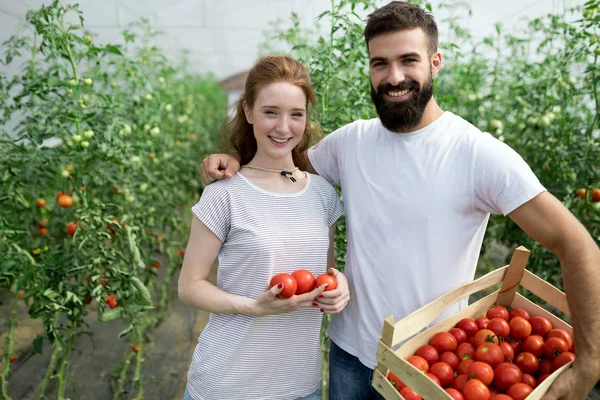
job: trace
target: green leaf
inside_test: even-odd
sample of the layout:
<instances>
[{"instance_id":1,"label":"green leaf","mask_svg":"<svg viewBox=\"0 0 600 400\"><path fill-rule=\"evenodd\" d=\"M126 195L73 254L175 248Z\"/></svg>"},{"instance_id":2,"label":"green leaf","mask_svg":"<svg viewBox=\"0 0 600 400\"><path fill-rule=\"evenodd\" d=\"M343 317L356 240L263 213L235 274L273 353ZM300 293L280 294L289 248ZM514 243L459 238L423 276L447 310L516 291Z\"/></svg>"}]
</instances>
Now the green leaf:
<instances>
[{"instance_id":1,"label":"green leaf","mask_svg":"<svg viewBox=\"0 0 600 400\"><path fill-rule=\"evenodd\" d=\"M112 45L108 45L104 48L107 52L121 56L123 56L123 55L118 46Z\"/></svg>"},{"instance_id":2,"label":"green leaf","mask_svg":"<svg viewBox=\"0 0 600 400\"><path fill-rule=\"evenodd\" d=\"M43 344L44 340L43 336L37 336L33 341L33 343L34 353L38 354L42 354L43 352Z\"/></svg>"}]
</instances>

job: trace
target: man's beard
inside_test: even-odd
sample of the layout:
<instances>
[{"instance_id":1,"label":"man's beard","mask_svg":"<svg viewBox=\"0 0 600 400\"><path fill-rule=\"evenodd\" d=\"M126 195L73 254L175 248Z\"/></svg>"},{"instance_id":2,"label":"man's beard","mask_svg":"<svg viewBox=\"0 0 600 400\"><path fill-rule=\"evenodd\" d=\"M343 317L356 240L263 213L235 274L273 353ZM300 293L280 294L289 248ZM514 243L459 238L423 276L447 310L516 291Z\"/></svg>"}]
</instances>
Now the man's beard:
<instances>
[{"instance_id":1,"label":"man's beard","mask_svg":"<svg viewBox=\"0 0 600 400\"><path fill-rule=\"evenodd\" d=\"M393 132L398 133L403 133L409 131L420 123L421 123L425 108L433 95L433 79L431 73L429 77L422 87L415 81L404 81L400 85L394 86L390 84L380 84L376 91L371 84L371 97L381 121L384 127ZM396 102L387 100L384 93L390 91L399 91L409 89L411 92L411 97L407 100L400 102Z\"/></svg>"}]
</instances>

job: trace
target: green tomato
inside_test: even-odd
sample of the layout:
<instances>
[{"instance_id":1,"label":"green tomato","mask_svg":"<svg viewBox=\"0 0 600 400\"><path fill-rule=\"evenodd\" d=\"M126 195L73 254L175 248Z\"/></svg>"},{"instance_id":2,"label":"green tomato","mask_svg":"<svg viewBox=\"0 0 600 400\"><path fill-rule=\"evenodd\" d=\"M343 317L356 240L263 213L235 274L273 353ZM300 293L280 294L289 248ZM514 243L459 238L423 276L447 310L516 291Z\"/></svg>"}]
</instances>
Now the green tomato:
<instances>
[{"instance_id":1,"label":"green tomato","mask_svg":"<svg viewBox=\"0 0 600 400\"><path fill-rule=\"evenodd\" d=\"M78 134L76 134L72 136L72 138L73 142L77 143L82 141L82 136Z\"/></svg>"},{"instance_id":2,"label":"green tomato","mask_svg":"<svg viewBox=\"0 0 600 400\"><path fill-rule=\"evenodd\" d=\"M82 141L80 144L82 148L88 148L90 144L88 141Z\"/></svg>"},{"instance_id":3,"label":"green tomato","mask_svg":"<svg viewBox=\"0 0 600 400\"><path fill-rule=\"evenodd\" d=\"M83 81L83 83L87 86L91 86L93 84L93 80L90 78L85 78Z\"/></svg>"},{"instance_id":4,"label":"green tomato","mask_svg":"<svg viewBox=\"0 0 600 400\"><path fill-rule=\"evenodd\" d=\"M94 137L94 133L93 130L87 130L83 132L83 137L87 139L90 139Z\"/></svg>"}]
</instances>

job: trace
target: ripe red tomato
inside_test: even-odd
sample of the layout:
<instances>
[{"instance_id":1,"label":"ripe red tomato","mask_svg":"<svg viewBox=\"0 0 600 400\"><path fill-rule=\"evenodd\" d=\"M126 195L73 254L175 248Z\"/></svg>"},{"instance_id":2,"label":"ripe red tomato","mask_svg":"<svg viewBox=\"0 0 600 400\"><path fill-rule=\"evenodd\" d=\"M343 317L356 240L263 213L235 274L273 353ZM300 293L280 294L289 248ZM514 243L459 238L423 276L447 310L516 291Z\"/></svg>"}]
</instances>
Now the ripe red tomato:
<instances>
[{"instance_id":1,"label":"ripe red tomato","mask_svg":"<svg viewBox=\"0 0 600 400\"><path fill-rule=\"evenodd\" d=\"M537 374L539 367L539 362L537 357L531 353L525 352L521 352L523 353L519 353L515 359L515 364L520 368L522 372L533 375Z\"/></svg>"},{"instance_id":2,"label":"ripe red tomato","mask_svg":"<svg viewBox=\"0 0 600 400\"><path fill-rule=\"evenodd\" d=\"M332 275L326 274L320 274L316 279L316 287L320 287L321 285L326 284L328 285L325 290L326 291L330 291L336 289L338 284L337 280Z\"/></svg>"},{"instance_id":3,"label":"ripe red tomato","mask_svg":"<svg viewBox=\"0 0 600 400\"><path fill-rule=\"evenodd\" d=\"M545 358L541 360L540 365L539 373L540 375L549 374L553 372L552 366L553 360L547 359Z\"/></svg>"},{"instance_id":4,"label":"ripe red tomato","mask_svg":"<svg viewBox=\"0 0 600 400\"><path fill-rule=\"evenodd\" d=\"M507 395L511 397L515 400L523 400L534 390L530 386L524 383L516 383L509 388L507 392Z\"/></svg>"},{"instance_id":5,"label":"ripe red tomato","mask_svg":"<svg viewBox=\"0 0 600 400\"><path fill-rule=\"evenodd\" d=\"M445 387L451 384L454 378L454 371L450 365L444 362L437 362L430 367L429 372L438 377L440 381L442 387Z\"/></svg>"},{"instance_id":6,"label":"ripe red tomato","mask_svg":"<svg viewBox=\"0 0 600 400\"><path fill-rule=\"evenodd\" d=\"M440 354L439 361L444 362L450 365L454 371L458 366L460 362L460 361L458 357L455 353L448 351L447 351Z\"/></svg>"},{"instance_id":7,"label":"ripe red tomato","mask_svg":"<svg viewBox=\"0 0 600 400\"><path fill-rule=\"evenodd\" d=\"M529 320L530 316L529 312L527 310L520 308L515 308L517 309L512 309L509 313L509 320L517 316L519 316L527 320Z\"/></svg>"},{"instance_id":8,"label":"ripe red tomato","mask_svg":"<svg viewBox=\"0 0 600 400\"><path fill-rule=\"evenodd\" d=\"M401 396L406 400L422 400L422 399L415 391L408 387L404 387L400 392Z\"/></svg>"},{"instance_id":9,"label":"ripe red tomato","mask_svg":"<svg viewBox=\"0 0 600 400\"><path fill-rule=\"evenodd\" d=\"M491 384L494 376L494 372L492 368L489 364L482 362L477 361L472 363L467 370L467 374L468 376L479 380L487 386Z\"/></svg>"},{"instance_id":10,"label":"ripe red tomato","mask_svg":"<svg viewBox=\"0 0 600 400\"><path fill-rule=\"evenodd\" d=\"M429 372L427 372L424 374L428 377L438 385L441 386L441 383L438 377L435 375Z\"/></svg>"},{"instance_id":11,"label":"ripe red tomato","mask_svg":"<svg viewBox=\"0 0 600 400\"><path fill-rule=\"evenodd\" d=\"M544 338L547 340L552 337L559 337L564 339L567 343L570 349L572 347L573 343L572 336L566 331L562 329L551 329Z\"/></svg>"},{"instance_id":12,"label":"ripe red tomato","mask_svg":"<svg viewBox=\"0 0 600 400\"><path fill-rule=\"evenodd\" d=\"M551 337L545 341L544 346L544 354L546 358L553 360L560 354L569 350L568 343L564 339L557 337Z\"/></svg>"},{"instance_id":13,"label":"ripe red tomato","mask_svg":"<svg viewBox=\"0 0 600 400\"><path fill-rule=\"evenodd\" d=\"M505 342L501 342L498 346L499 346L503 353L505 362L512 362L514 359L515 354L513 348L509 343Z\"/></svg>"},{"instance_id":14,"label":"ripe red tomato","mask_svg":"<svg viewBox=\"0 0 600 400\"><path fill-rule=\"evenodd\" d=\"M567 364L570 362L575 360L576 356L574 353L568 352L563 352L556 357L552 363L552 371L554 371Z\"/></svg>"},{"instance_id":15,"label":"ripe red tomato","mask_svg":"<svg viewBox=\"0 0 600 400\"><path fill-rule=\"evenodd\" d=\"M387 378L398 391L399 391L405 387L407 386L392 372L390 370L387 375Z\"/></svg>"},{"instance_id":16,"label":"ripe red tomato","mask_svg":"<svg viewBox=\"0 0 600 400\"><path fill-rule=\"evenodd\" d=\"M474 358L472 359L467 359L460 362L457 368L457 371L458 375L467 374L468 368L475 362Z\"/></svg>"},{"instance_id":17,"label":"ripe red tomato","mask_svg":"<svg viewBox=\"0 0 600 400\"><path fill-rule=\"evenodd\" d=\"M392 372L390 370L387 375L387 378L398 391L399 391L405 387L407 386Z\"/></svg>"},{"instance_id":18,"label":"ripe red tomato","mask_svg":"<svg viewBox=\"0 0 600 400\"><path fill-rule=\"evenodd\" d=\"M13 354L14 355L10 355L9 361L11 362L9 363L14 363L16 360L17 359L15 355Z\"/></svg>"},{"instance_id":19,"label":"ripe red tomato","mask_svg":"<svg viewBox=\"0 0 600 400\"><path fill-rule=\"evenodd\" d=\"M315 288L315 282L316 282L315 278L311 272L304 269L295 270L291 275L296 279L297 283L297 288L295 294L298 295L310 292Z\"/></svg>"},{"instance_id":20,"label":"ripe red tomato","mask_svg":"<svg viewBox=\"0 0 600 400\"><path fill-rule=\"evenodd\" d=\"M510 335L518 339L524 339L531 334L532 330L531 324L525 319L521 317L515 317L509 322L510 328Z\"/></svg>"},{"instance_id":21,"label":"ripe red tomato","mask_svg":"<svg viewBox=\"0 0 600 400\"><path fill-rule=\"evenodd\" d=\"M489 399L492 400L513 400L511 397L505 394L495 394Z\"/></svg>"},{"instance_id":22,"label":"ripe red tomato","mask_svg":"<svg viewBox=\"0 0 600 400\"><path fill-rule=\"evenodd\" d=\"M66 226L66 233L70 236L74 236L75 232L76 233L78 226L78 224L74 222L69 222Z\"/></svg>"},{"instance_id":23,"label":"ripe red tomato","mask_svg":"<svg viewBox=\"0 0 600 400\"><path fill-rule=\"evenodd\" d=\"M522 344L522 348L524 352L528 352L534 354L536 357L541 358L543 354L544 339L538 335L531 335L524 339Z\"/></svg>"},{"instance_id":24,"label":"ripe red tomato","mask_svg":"<svg viewBox=\"0 0 600 400\"><path fill-rule=\"evenodd\" d=\"M407 361L418 369L423 372L427 372L429 369L429 365L427 361L422 357L415 355L407 357Z\"/></svg>"},{"instance_id":25,"label":"ripe red tomato","mask_svg":"<svg viewBox=\"0 0 600 400\"><path fill-rule=\"evenodd\" d=\"M486 316L490 320L494 318L501 318L507 321L509 320L509 313L507 309L503 306L499 305L494 305L487 311Z\"/></svg>"},{"instance_id":26,"label":"ripe red tomato","mask_svg":"<svg viewBox=\"0 0 600 400\"><path fill-rule=\"evenodd\" d=\"M459 361L461 361L474 358L475 352L474 346L468 343L461 343L463 344L459 344L455 353L459 359Z\"/></svg>"},{"instance_id":27,"label":"ripe red tomato","mask_svg":"<svg viewBox=\"0 0 600 400\"><path fill-rule=\"evenodd\" d=\"M484 362L488 364L493 368L504 361L504 355L501 349L498 345L491 343L485 343L478 347L475 353L475 357L476 361Z\"/></svg>"},{"instance_id":28,"label":"ripe red tomato","mask_svg":"<svg viewBox=\"0 0 600 400\"><path fill-rule=\"evenodd\" d=\"M529 319L529 323L531 324L532 330L532 334L541 336L545 337L548 332L552 329L552 324L547 318L539 316L534 316Z\"/></svg>"},{"instance_id":29,"label":"ripe red tomato","mask_svg":"<svg viewBox=\"0 0 600 400\"><path fill-rule=\"evenodd\" d=\"M501 318L492 318L488 323L486 329L493 331L497 335L503 338L509 337L510 329L510 325L505 319Z\"/></svg>"},{"instance_id":30,"label":"ripe red tomato","mask_svg":"<svg viewBox=\"0 0 600 400\"><path fill-rule=\"evenodd\" d=\"M486 329L482 329L478 331L474 337L474 347L477 348L481 345L487 343L491 343L498 344L499 340L494 332L490 330Z\"/></svg>"},{"instance_id":31,"label":"ripe red tomato","mask_svg":"<svg viewBox=\"0 0 600 400\"><path fill-rule=\"evenodd\" d=\"M433 346L429 345L422 345L414 354L423 358L427 361L430 366L439 360L439 354L438 352Z\"/></svg>"},{"instance_id":32,"label":"ripe red tomato","mask_svg":"<svg viewBox=\"0 0 600 400\"><path fill-rule=\"evenodd\" d=\"M462 394L457 390L452 388L448 388L444 390L455 400L464 400L464 398Z\"/></svg>"},{"instance_id":33,"label":"ripe red tomato","mask_svg":"<svg viewBox=\"0 0 600 400\"><path fill-rule=\"evenodd\" d=\"M62 194L63 195L58 198L58 205L62 208L70 208L73 204L73 200L71 196Z\"/></svg>"},{"instance_id":34,"label":"ripe red tomato","mask_svg":"<svg viewBox=\"0 0 600 400\"><path fill-rule=\"evenodd\" d=\"M467 335L465 331L459 328L453 328L448 331L457 339L457 344L459 345L466 342L467 340Z\"/></svg>"},{"instance_id":35,"label":"ripe red tomato","mask_svg":"<svg viewBox=\"0 0 600 400\"><path fill-rule=\"evenodd\" d=\"M287 273L279 273L272 277L268 287L270 289L276 285L282 284L284 289L279 293L278 297L283 298L288 298L292 297L295 293L297 288L297 283L295 279L291 274Z\"/></svg>"},{"instance_id":36,"label":"ripe red tomato","mask_svg":"<svg viewBox=\"0 0 600 400\"><path fill-rule=\"evenodd\" d=\"M536 379L531 375L526 373L524 374L523 375L523 382L533 388L535 388L537 385Z\"/></svg>"},{"instance_id":37,"label":"ripe red tomato","mask_svg":"<svg viewBox=\"0 0 600 400\"><path fill-rule=\"evenodd\" d=\"M522 382L523 378L523 374L521 370L514 364L507 362L503 362L498 365L494 370L494 379L493 377L494 386L501 391L505 391L514 384Z\"/></svg>"},{"instance_id":38,"label":"ripe red tomato","mask_svg":"<svg viewBox=\"0 0 600 400\"><path fill-rule=\"evenodd\" d=\"M117 299L115 295L107 295L106 298L106 304L112 309L116 307L117 305Z\"/></svg>"},{"instance_id":39,"label":"ripe red tomato","mask_svg":"<svg viewBox=\"0 0 600 400\"><path fill-rule=\"evenodd\" d=\"M486 329L489 321L489 318L485 317L480 317L475 320L479 330Z\"/></svg>"},{"instance_id":40,"label":"ripe red tomato","mask_svg":"<svg viewBox=\"0 0 600 400\"><path fill-rule=\"evenodd\" d=\"M509 338L504 341L509 344L513 349L515 354L517 354L521 352L522 350L522 341L518 339L509 337Z\"/></svg>"},{"instance_id":41,"label":"ripe red tomato","mask_svg":"<svg viewBox=\"0 0 600 400\"><path fill-rule=\"evenodd\" d=\"M42 199L37 199L36 202L36 207L39 208L44 208L46 204L46 200Z\"/></svg>"},{"instance_id":42,"label":"ripe red tomato","mask_svg":"<svg viewBox=\"0 0 600 400\"><path fill-rule=\"evenodd\" d=\"M484 383L477 379L471 379L465 383L462 393L465 399L466 400L489 400L490 396L490 391L488 387Z\"/></svg>"},{"instance_id":43,"label":"ripe red tomato","mask_svg":"<svg viewBox=\"0 0 600 400\"><path fill-rule=\"evenodd\" d=\"M40 236L46 236L48 233L48 229L45 227L41 227L40 229L39 227L39 232Z\"/></svg>"},{"instance_id":44,"label":"ripe red tomato","mask_svg":"<svg viewBox=\"0 0 600 400\"><path fill-rule=\"evenodd\" d=\"M438 352L451 351L455 351L457 347L457 341L455 337L451 333L447 332L436 332L432 337L429 344L433 346Z\"/></svg>"},{"instance_id":45,"label":"ripe red tomato","mask_svg":"<svg viewBox=\"0 0 600 400\"><path fill-rule=\"evenodd\" d=\"M463 388L465 384L470 378L465 374L459 374L459 375L455 377L452 383L452 388L454 388L462 392Z\"/></svg>"},{"instance_id":46,"label":"ripe red tomato","mask_svg":"<svg viewBox=\"0 0 600 400\"><path fill-rule=\"evenodd\" d=\"M457 328L462 329L466 333L468 338L469 338L475 335L479 329L476 322L473 320L469 318L464 318L458 322L456 326Z\"/></svg>"}]
</instances>

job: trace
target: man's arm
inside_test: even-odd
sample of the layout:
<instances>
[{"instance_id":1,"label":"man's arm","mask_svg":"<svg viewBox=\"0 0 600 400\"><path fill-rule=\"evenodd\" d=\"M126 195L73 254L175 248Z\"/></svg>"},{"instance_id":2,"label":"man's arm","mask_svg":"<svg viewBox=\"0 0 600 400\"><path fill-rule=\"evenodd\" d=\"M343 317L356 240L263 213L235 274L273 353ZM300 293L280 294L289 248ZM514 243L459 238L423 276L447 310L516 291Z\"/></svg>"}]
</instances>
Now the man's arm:
<instances>
[{"instance_id":1,"label":"man's arm","mask_svg":"<svg viewBox=\"0 0 600 400\"><path fill-rule=\"evenodd\" d=\"M565 290L570 308L577 352L577 358L572 368L565 372L553 385L548 393L544 396L544 400L552 400L561 398L570 399L584 399L600 377L600 311L600 251L597 245L584 227L562 203L548 192L543 192L508 215L532 238L549 249L560 261Z\"/></svg>"}]
</instances>

